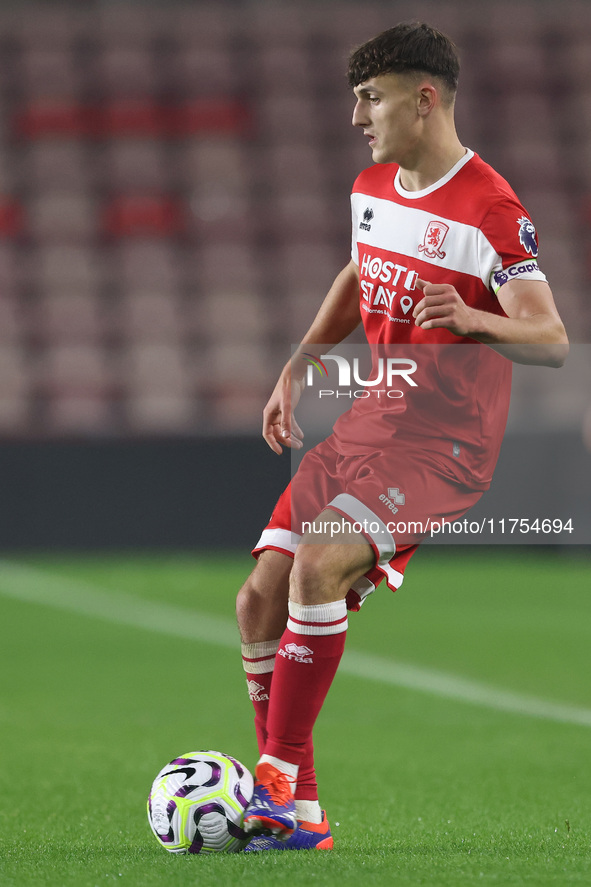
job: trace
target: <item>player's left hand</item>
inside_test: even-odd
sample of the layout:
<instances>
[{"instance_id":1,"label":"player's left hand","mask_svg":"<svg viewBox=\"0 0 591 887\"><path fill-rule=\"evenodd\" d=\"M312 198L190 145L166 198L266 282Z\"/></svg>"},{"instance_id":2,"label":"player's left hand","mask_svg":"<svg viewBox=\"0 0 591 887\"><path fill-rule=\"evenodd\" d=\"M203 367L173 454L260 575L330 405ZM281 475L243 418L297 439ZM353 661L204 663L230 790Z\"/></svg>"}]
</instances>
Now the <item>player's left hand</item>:
<instances>
[{"instance_id":1,"label":"player's left hand","mask_svg":"<svg viewBox=\"0 0 591 887\"><path fill-rule=\"evenodd\" d=\"M469 336L474 328L474 310L468 307L455 288L449 284L433 284L418 278L416 285L418 289L422 290L423 297L414 308L413 313L416 325L425 330L440 328L448 329L457 336Z\"/></svg>"}]
</instances>

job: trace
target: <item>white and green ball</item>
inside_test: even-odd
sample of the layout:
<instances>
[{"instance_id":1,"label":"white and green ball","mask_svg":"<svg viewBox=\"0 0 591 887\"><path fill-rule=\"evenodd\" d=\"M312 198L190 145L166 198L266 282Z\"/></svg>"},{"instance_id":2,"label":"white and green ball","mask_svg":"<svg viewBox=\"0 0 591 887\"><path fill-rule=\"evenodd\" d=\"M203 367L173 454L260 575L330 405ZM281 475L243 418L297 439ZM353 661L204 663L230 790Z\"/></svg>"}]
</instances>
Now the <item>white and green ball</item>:
<instances>
[{"instance_id":1,"label":"white and green ball","mask_svg":"<svg viewBox=\"0 0 591 887\"><path fill-rule=\"evenodd\" d=\"M244 813L253 795L253 776L240 762L228 755L217 751L197 751L181 755L162 768L154 780L147 803L149 825L159 842L168 852L180 854L191 853L237 852L248 843L249 838L242 828Z\"/></svg>"}]
</instances>

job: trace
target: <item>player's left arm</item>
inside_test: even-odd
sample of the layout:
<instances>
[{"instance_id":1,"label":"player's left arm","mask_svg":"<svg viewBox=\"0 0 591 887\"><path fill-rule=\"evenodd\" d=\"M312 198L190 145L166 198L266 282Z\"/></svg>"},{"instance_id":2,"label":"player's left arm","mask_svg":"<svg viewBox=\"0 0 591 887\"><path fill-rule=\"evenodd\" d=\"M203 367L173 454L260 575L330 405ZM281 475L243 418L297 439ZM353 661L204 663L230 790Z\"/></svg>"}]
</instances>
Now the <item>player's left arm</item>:
<instances>
[{"instance_id":1,"label":"player's left arm","mask_svg":"<svg viewBox=\"0 0 591 887\"><path fill-rule=\"evenodd\" d=\"M419 279L416 286L423 291L423 297L414 308L415 323L424 330L440 328L447 329L459 337L468 337L488 345L515 362L559 367L563 365L568 353L568 338L554 301L550 286L545 281L511 280L504 284L496 295L506 316L497 315L468 306L453 286L448 284L432 284Z\"/></svg>"}]
</instances>

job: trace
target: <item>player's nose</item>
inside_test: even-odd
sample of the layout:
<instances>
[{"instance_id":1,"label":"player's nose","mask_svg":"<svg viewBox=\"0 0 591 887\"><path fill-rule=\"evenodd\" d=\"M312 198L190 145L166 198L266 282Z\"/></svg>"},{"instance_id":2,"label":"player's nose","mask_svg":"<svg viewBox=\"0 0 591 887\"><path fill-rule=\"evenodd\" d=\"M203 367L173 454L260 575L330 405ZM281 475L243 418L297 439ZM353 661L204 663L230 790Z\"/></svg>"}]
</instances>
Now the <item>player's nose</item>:
<instances>
[{"instance_id":1,"label":"player's nose","mask_svg":"<svg viewBox=\"0 0 591 887\"><path fill-rule=\"evenodd\" d=\"M369 124L369 119L363 103L358 100L354 108L352 118L352 126L365 126Z\"/></svg>"}]
</instances>

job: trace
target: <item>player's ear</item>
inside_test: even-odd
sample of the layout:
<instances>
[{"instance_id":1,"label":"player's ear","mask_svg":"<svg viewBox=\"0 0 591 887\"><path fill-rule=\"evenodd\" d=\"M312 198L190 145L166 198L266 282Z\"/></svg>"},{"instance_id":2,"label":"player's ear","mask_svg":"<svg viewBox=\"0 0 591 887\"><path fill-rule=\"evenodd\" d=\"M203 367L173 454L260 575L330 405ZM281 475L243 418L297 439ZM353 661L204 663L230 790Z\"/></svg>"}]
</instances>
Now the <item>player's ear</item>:
<instances>
[{"instance_id":1,"label":"player's ear","mask_svg":"<svg viewBox=\"0 0 591 887\"><path fill-rule=\"evenodd\" d=\"M417 95L417 111L420 117L425 117L429 115L438 102L438 95L437 90L430 82L424 82L419 87Z\"/></svg>"}]
</instances>

